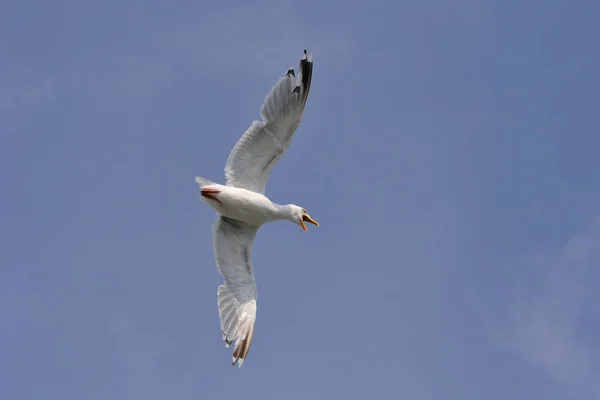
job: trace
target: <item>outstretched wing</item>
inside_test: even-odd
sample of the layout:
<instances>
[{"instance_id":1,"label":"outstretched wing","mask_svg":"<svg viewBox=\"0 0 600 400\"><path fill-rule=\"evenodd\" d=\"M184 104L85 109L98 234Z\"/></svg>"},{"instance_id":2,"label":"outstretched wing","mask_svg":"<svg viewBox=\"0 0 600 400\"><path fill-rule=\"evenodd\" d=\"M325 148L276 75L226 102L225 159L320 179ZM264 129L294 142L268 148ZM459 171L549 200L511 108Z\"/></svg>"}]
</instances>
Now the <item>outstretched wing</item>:
<instances>
[{"instance_id":1,"label":"outstretched wing","mask_svg":"<svg viewBox=\"0 0 600 400\"><path fill-rule=\"evenodd\" d=\"M252 247L255 236L259 227L239 221L220 216L215 222L213 228L213 246L218 270L225 280L225 284L218 286L218 308L222 334L227 347L235 341L232 366L239 362L239 368L247 356L253 336L254 326L256 318L256 306L257 292L251 259Z\"/></svg>"},{"instance_id":2,"label":"outstretched wing","mask_svg":"<svg viewBox=\"0 0 600 400\"><path fill-rule=\"evenodd\" d=\"M248 129L237 142L229 156L225 167L226 185L242 188L264 194L267 181L272 168L288 149L292 138L301 120L311 84L313 66L312 54L308 55L305 50L299 66L298 77L295 77L293 68L288 70L285 76L279 79L266 98L261 110L262 121L254 121Z\"/></svg>"}]
</instances>

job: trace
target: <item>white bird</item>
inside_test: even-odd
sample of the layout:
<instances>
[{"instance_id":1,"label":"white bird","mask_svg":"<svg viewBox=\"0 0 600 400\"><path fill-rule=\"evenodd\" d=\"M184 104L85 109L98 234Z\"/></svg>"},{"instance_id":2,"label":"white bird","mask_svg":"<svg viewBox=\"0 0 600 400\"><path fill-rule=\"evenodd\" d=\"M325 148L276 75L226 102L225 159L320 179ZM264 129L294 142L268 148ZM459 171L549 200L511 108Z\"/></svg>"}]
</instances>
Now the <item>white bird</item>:
<instances>
[{"instance_id":1,"label":"white bird","mask_svg":"<svg viewBox=\"0 0 600 400\"><path fill-rule=\"evenodd\" d=\"M256 315L257 291L251 258L253 242L258 229L266 223L278 220L289 220L301 226L306 231L305 221L319 226L318 222L311 218L305 209L294 204L278 205L265 196L265 189L270 171L286 151L301 120L311 85L313 65L312 56L305 51L300 62L297 79L292 67L280 78L267 96L261 108L262 121L254 121L238 141L228 157L225 168L226 185L221 185L201 177L196 177L203 200L218 212L218 216L213 226L213 245L217 267L225 282L217 288L218 308L222 334L227 348L235 341L231 366L237 364L240 368L246 358L252 341Z\"/></svg>"}]
</instances>

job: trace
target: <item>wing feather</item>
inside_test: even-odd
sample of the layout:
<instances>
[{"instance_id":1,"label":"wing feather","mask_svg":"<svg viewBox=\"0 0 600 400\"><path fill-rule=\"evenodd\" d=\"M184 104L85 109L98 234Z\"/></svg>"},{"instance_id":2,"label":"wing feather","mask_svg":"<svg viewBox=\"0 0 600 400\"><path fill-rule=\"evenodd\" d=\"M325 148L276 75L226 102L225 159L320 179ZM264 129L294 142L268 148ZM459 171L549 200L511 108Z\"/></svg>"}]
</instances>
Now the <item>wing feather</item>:
<instances>
[{"instance_id":1,"label":"wing feather","mask_svg":"<svg viewBox=\"0 0 600 400\"><path fill-rule=\"evenodd\" d=\"M238 187L264 194L270 171L287 150L294 134L300 123L311 86L313 64L311 55L307 55L306 49L299 65L298 78L294 76L293 69L288 70L285 76L280 78L267 96L260 110L262 121L254 121L238 141L229 155L225 168L226 186Z\"/></svg>"},{"instance_id":2,"label":"wing feather","mask_svg":"<svg viewBox=\"0 0 600 400\"><path fill-rule=\"evenodd\" d=\"M227 347L235 341L232 366L237 363L240 367L247 356L252 339L256 317L256 309L257 291L253 271L251 256L253 242L259 227L239 221L220 216L215 222L213 228L213 245L217 267L225 282L217 288L217 301L222 334Z\"/></svg>"}]
</instances>

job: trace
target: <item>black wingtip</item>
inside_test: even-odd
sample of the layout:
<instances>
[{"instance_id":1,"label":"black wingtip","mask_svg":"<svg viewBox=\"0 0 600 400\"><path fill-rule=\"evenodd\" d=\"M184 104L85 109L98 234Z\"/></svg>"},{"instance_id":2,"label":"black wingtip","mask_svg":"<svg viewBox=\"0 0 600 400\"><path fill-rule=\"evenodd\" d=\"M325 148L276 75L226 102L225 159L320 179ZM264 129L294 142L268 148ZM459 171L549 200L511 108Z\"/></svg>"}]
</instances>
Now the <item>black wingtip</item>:
<instances>
[{"instance_id":1,"label":"black wingtip","mask_svg":"<svg viewBox=\"0 0 600 400\"><path fill-rule=\"evenodd\" d=\"M307 54L307 50L304 50L304 55L300 63L300 69L302 78L302 82L303 92L301 101L303 105L306 103L307 99L310 89L312 77L313 64L312 61L312 52L309 57ZM300 89L298 86L297 88L299 91ZM294 92L297 91L295 87Z\"/></svg>"},{"instance_id":2,"label":"black wingtip","mask_svg":"<svg viewBox=\"0 0 600 400\"><path fill-rule=\"evenodd\" d=\"M301 63L312 63L313 61L312 53L309 54L306 49L303 51L303 55L301 59Z\"/></svg>"}]
</instances>

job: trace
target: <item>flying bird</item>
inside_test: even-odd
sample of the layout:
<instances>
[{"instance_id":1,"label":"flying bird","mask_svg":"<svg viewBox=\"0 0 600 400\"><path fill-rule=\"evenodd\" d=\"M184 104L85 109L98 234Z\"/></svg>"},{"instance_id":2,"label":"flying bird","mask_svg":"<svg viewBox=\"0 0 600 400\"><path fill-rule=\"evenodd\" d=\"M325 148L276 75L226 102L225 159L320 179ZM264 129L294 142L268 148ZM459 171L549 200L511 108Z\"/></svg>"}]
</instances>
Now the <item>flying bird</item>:
<instances>
[{"instance_id":1,"label":"flying bird","mask_svg":"<svg viewBox=\"0 0 600 400\"><path fill-rule=\"evenodd\" d=\"M227 348L233 343L232 366L241 367L247 357L253 337L257 306L257 292L252 263L252 247L257 231L263 224L279 220L288 220L307 230L306 222L319 226L304 208L293 204L279 205L265 196L265 189L270 172L286 151L301 120L310 89L313 69L312 55L304 51L296 77L292 67L278 80L265 99L260 112L263 121L254 121L237 142L226 161L225 170L226 184L222 185L201 177L196 177L202 200L218 212L218 216L213 225L213 246L217 268L225 282L216 290L221 330Z\"/></svg>"}]
</instances>

